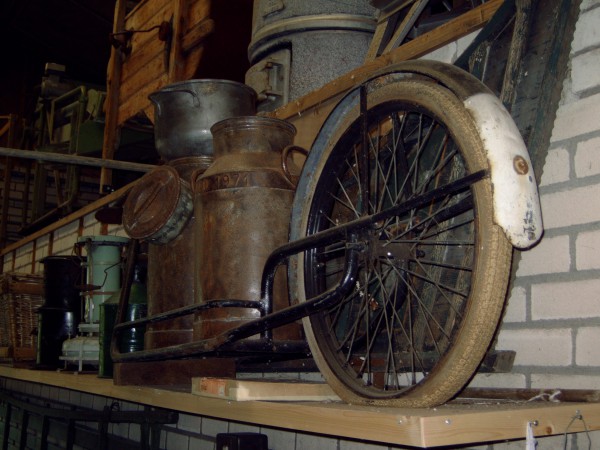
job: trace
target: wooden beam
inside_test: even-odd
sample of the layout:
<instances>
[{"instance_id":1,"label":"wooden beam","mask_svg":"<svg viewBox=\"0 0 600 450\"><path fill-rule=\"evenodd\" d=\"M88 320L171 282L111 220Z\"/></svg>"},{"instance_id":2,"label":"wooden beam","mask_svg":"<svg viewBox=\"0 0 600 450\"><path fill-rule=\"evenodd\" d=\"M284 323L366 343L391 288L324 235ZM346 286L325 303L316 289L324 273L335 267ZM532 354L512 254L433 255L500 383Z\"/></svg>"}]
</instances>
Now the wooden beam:
<instances>
[{"instance_id":1,"label":"wooden beam","mask_svg":"<svg viewBox=\"0 0 600 450\"><path fill-rule=\"evenodd\" d=\"M3 156L40 161L53 162L61 164L76 165L107 168L119 170L126 170L140 172L148 172L155 168L155 165L115 160L107 160L98 158L67 154L37 151L25 150L10 148L0 147L0 156Z\"/></svg>"},{"instance_id":2,"label":"wooden beam","mask_svg":"<svg viewBox=\"0 0 600 450\"><path fill-rule=\"evenodd\" d=\"M107 195L96 201L85 206L77 211L26 237L5 247L0 252L1 257L11 252L15 251L21 247L47 234L49 234L62 227L115 201L126 195L129 191L139 180L137 180L124 187Z\"/></svg>"},{"instance_id":3,"label":"wooden beam","mask_svg":"<svg viewBox=\"0 0 600 450\"><path fill-rule=\"evenodd\" d=\"M414 3L394 33L385 47L382 53L383 54L387 53L396 48L403 42L412 27L427 5L430 0L419 0Z\"/></svg>"},{"instance_id":4,"label":"wooden beam","mask_svg":"<svg viewBox=\"0 0 600 450\"><path fill-rule=\"evenodd\" d=\"M0 246L2 246L6 243L7 237L9 204L10 196L10 187L12 179L12 173L13 159L7 156L5 159L5 164L3 176L2 199L0 223Z\"/></svg>"},{"instance_id":5,"label":"wooden beam","mask_svg":"<svg viewBox=\"0 0 600 450\"><path fill-rule=\"evenodd\" d=\"M30 273L33 274L35 273L36 260L37 244L37 240L36 240L32 242L31 262L31 268Z\"/></svg>"},{"instance_id":6,"label":"wooden beam","mask_svg":"<svg viewBox=\"0 0 600 450\"><path fill-rule=\"evenodd\" d=\"M114 154L120 143L120 128L117 120L119 108L119 97L123 60L123 56L121 50L112 47L108 68L107 81L107 97L105 103L105 126L102 153L102 159L114 159ZM113 32L117 33L124 30L125 25L126 7L127 0L117 0L115 10L113 28ZM100 192L103 191L104 186L112 183L112 172L108 169L102 167L100 178Z\"/></svg>"},{"instance_id":7,"label":"wooden beam","mask_svg":"<svg viewBox=\"0 0 600 450\"><path fill-rule=\"evenodd\" d=\"M203 42L206 38L209 35L215 30L215 21L209 18L206 18L193 26L193 27L186 32L182 38L181 46L181 50L184 55L188 53Z\"/></svg>"},{"instance_id":8,"label":"wooden beam","mask_svg":"<svg viewBox=\"0 0 600 450\"><path fill-rule=\"evenodd\" d=\"M173 15L173 26L169 59L168 78L168 82L171 83L181 80L181 74L184 69L185 62L183 57L182 44L184 33L186 26L186 16L188 1L186 0L176 0L172 3L174 8Z\"/></svg>"},{"instance_id":9,"label":"wooden beam","mask_svg":"<svg viewBox=\"0 0 600 450\"><path fill-rule=\"evenodd\" d=\"M519 81L522 64L526 48L532 17L532 0L516 0L516 16L512 39L505 71L500 98L510 112L516 96L517 85Z\"/></svg>"},{"instance_id":10,"label":"wooden beam","mask_svg":"<svg viewBox=\"0 0 600 450\"><path fill-rule=\"evenodd\" d=\"M369 48L365 57L365 61L370 61L377 57L386 35L390 26L389 20L385 20L378 23L374 32Z\"/></svg>"},{"instance_id":11,"label":"wooden beam","mask_svg":"<svg viewBox=\"0 0 600 450\"><path fill-rule=\"evenodd\" d=\"M0 247L4 246L7 240L8 222L8 215L10 199L10 188L12 177L13 159L7 156L5 160L4 176L2 192L2 199L0 223ZM6 142L8 146L15 146L15 129L17 120L17 116L14 114L10 114L6 116L7 122L0 132L0 135L7 133L7 137Z\"/></svg>"},{"instance_id":12,"label":"wooden beam","mask_svg":"<svg viewBox=\"0 0 600 450\"><path fill-rule=\"evenodd\" d=\"M327 383L312 383L295 380L233 379L229 378L214 378L206 377L192 378L191 393L203 397L218 398L237 401L263 400L268 401L340 401L339 397L333 392Z\"/></svg>"},{"instance_id":13,"label":"wooden beam","mask_svg":"<svg viewBox=\"0 0 600 450\"><path fill-rule=\"evenodd\" d=\"M281 119L288 119L294 116L299 115L327 100L336 96L358 85L366 80L375 72L386 67L406 60L418 58L481 28L484 24L488 22L504 0L491 0L483 4L397 48L332 81L321 88L310 93L275 110L271 115Z\"/></svg>"},{"instance_id":14,"label":"wooden beam","mask_svg":"<svg viewBox=\"0 0 600 450\"><path fill-rule=\"evenodd\" d=\"M9 131L11 123L9 122L8 122L1 128L0 129L0 136L4 135L7 131Z\"/></svg>"},{"instance_id":15,"label":"wooden beam","mask_svg":"<svg viewBox=\"0 0 600 450\"><path fill-rule=\"evenodd\" d=\"M497 388L466 388L459 394L460 398L497 400L512 401L532 401L537 400L555 402L585 402L596 403L600 402L600 390L568 389L531 389Z\"/></svg>"}]
</instances>

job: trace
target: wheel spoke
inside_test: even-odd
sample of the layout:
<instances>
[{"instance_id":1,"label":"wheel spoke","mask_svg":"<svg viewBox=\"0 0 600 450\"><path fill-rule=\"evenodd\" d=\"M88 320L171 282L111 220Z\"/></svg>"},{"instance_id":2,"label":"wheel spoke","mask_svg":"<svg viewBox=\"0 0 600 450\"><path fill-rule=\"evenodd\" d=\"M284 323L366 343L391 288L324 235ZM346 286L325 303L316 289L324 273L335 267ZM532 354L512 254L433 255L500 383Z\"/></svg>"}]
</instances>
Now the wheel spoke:
<instances>
[{"instance_id":1,"label":"wheel spoke","mask_svg":"<svg viewBox=\"0 0 600 450\"><path fill-rule=\"evenodd\" d=\"M325 368L353 398L382 399L399 399L409 395L433 377L439 377L439 366L444 365L460 336L472 301L474 281L479 276L481 247L479 235L482 220L478 213L481 184L489 186L490 180L475 177L487 169L471 162L462 140L464 117L450 128L447 113L434 102L422 105L419 96L407 100L367 99L377 88L374 84L372 89L362 89L359 107L326 151L327 156L318 167L318 180L313 182L305 233L309 235L335 228L329 236L337 236L341 241L307 252L303 268L304 298L312 298L336 286L343 275L346 255L345 229L357 230L361 249L355 288L334 306L310 317L311 349L326 362ZM444 89L430 82L421 81L408 83L436 93ZM389 83L406 84L398 79Z\"/></svg>"}]
</instances>

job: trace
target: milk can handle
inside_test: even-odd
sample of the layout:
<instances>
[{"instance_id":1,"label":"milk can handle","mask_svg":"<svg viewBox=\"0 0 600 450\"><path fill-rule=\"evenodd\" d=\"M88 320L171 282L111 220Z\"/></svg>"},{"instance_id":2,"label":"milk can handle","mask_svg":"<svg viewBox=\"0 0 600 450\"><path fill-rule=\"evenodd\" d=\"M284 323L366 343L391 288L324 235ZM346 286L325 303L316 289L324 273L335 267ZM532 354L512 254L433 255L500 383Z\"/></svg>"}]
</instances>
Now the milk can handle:
<instances>
[{"instance_id":1,"label":"milk can handle","mask_svg":"<svg viewBox=\"0 0 600 450\"><path fill-rule=\"evenodd\" d=\"M295 151L301 153L306 156L308 156L308 151L302 147L295 145L289 145L282 150L281 156L281 160L282 170L287 181L294 187L296 186L293 180L292 175L289 171L287 161L289 157L290 152L294 152Z\"/></svg>"},{"instance_id":2,"label":"milk can handle","mask_svg":"<svg viewBox=\"0 0 600 450\"><path fill-rule=\"evenodd\" d=\"M190 94L194 99L193 103L195 107L200 107L201 103L199 97L197 93L190 89L180 88L182 89L171 89L162 91L158 91L149 95L149 99L153 102L160 116L161 112L160 103L156 98L159 94L177 93L181 92Z\"/></svg>"}]
</instances>

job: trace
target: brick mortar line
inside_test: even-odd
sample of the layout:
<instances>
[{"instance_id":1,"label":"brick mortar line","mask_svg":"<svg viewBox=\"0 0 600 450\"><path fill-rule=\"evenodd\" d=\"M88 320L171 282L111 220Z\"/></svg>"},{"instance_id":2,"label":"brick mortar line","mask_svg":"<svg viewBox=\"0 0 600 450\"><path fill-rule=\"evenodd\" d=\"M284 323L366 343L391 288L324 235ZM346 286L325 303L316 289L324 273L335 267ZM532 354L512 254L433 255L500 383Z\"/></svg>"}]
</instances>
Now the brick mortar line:
<instances>
[{"instance_id":1,"label":"brick mortar line","mask_svg":"<svg viewBox=\"0 0 600 450\"><path fill-rule=\"evenodd\" d=\"M590 131L563 139L557 140L551 140L548 150L554 150L564 148L570 144L568 143L578 143L587 141L591 139L600 137L600 129ZM589 98L598 94L594 94L584 98ZM573 151L576 151L576 148L573 148Z\"/></svg>"},{"instance_id":2,"label":"brick mortar line","mask_svg":"<svg viewBox=\"0 0 600 450\"><path fill-rule=\"evenodd\" d=\"M574 330L584 328L600 328L598 324L598 317L593 317L591 318L581 318L559 319L539 319L528 322L512 322L502 323L501 330L506 331L521 331L526 330L539 331Z\"/></svg>"},{"instance_id":3,"label":"brick mortar line","mask_svg":"<svg viewBox=\"0 0 600 450\"><path fill-rule=\"evenodd\" d=\"M562 283L585 281L592 280L600 278L600 269L590 269L578 270L573 268L565 272L557 272L541 273L529 275L519 275L513 282L512 287L521 287L526 288L533 285L551 282ZM549 277L553 277L550 280Z\"/></svg>"}]
</instances>

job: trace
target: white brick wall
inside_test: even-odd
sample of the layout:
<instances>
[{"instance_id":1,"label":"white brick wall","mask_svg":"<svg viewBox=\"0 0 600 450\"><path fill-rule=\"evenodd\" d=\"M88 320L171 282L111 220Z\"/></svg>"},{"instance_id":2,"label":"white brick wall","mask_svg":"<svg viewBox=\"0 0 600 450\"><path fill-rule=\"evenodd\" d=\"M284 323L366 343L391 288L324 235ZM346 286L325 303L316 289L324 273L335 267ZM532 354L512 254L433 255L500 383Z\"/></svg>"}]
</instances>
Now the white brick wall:
<instances>
[{"instance_id":1,"label":"white brick wall","mask_svg":"<svg viewBox=\"0 0 600 450\"><path fill-rule=\"evenodd\" d=\"M577 53L591 47L596 46L600 43L600 29L597 24L600 23L600 9L597 8L598 4L598 1L590 1L588 2L584 2L581 6L581 10L584 11L579 17L572 44L572 52Z\"/></svg>"},{"instance_id":2,"label":"white brick wall","mask_svg":"<svg viewBox=\"0 0 600 450\"><path fill-rule=\"evenodd\" d=\"M506 308L504 313L503 322L505 323L524 322L527 318L527 290L522 286L515 286L511 291L507 301Z\"/></svg>"},{"instance_id":3,"label":"white brick wall","mask_svg":"<svg viewBox=\"0 0 600 450\"><path fill-rule=\"evenodd\" d=\"M570 174L570 155L567 149L563 148L557 148L555 149L549 150L546 160L546 165L542 174L540 186L544 186L569 180Z\"/></svg>"},{"instance_id":4,"label":"white brick wall","mask_svg":"<svg viewBox=\"0 0 600 450\"><path fill-rule=\"evenodd\" d=\"M600 174L600 138L597 137L578 143L575 158L575 173L578 178L583 178ZM600 52L597 56L600 62ZM596 70L598 74L600 74L600 70Z\"/></svg>"},{"instance_id":5,"label":"white brick wall","mask_svg":"<svg viewBox=\"0 0 600 450\"><path fill-rule=\"evenodd\" d=\"M600 0L582 0L581 3L580 10L582 11L586 11L591 8L598 5L600 1Z\"/></svg>"},{"instance_id":6,"label":"white brick wall","mask_svg":"<svg viewBox=\"0 0 600 450\"><path fill-rule=\"evenodd\" d=\"M600 49L595 49L593 50L573 58L572 63L573 72L572 81L572 89L576 92L581 92L600 85L600 71L597 70L597 63L593 62L600 60Z\"/></svg>"},{"instance_id":7,"label":"white brick wall","mask_svg":"<svg viewBox=\"0 0 600 450\"><path fill-rule=\"evenodd\" d=\"M525 388L527 381L525 375L516 373L487 373L485 374L477 374L469 386L473 387L502 388Z\"/></svg>"},{"instance_id":8,"label":"white brick wall","mask_svg":"<svg viewBox=\"0 0 600 450\"><path fill-rule=\"evenodd\" d=\"M598 299L598 295L600 292L600 279L588 279L588 280L542 283L533 285L531 289L531 319L535 321L569 319L574 319L578 318L587 319L596 319L600 318L600 307Z\"/></svg>"},{"instance_id":9,"label":"white brick wall","mask_svg":"<svg viewBox=\"0 0 600 450\"><path fill-rule=\"evenodd\" d=\"M600 176L600 66L600 0L583 0L571 52L570 74L564 84L563 99L556 118L550 146L541 177L540 189L546 233L540 245L521 254L496 348L516 351L515 366L510 374L476 375L471 386L484 387L513 387L579 389L600 389L600 353L597 346L600 338ZM566 448L579 449L588 448L587 435L581 433L569 437ZM538 449L563 448L564 440L560 437L538 439ZM524 448L523 440L490 446L495 450ZM593 448L600 446L600 432L590 433Z\"/></svg>"},{"instance_id":10,"label":"white brick wall","mask_svg":"<svg viewBox=\"0 0 600 450\"><path fill-rule=\"evenodd\" d=\"M518 267L517 276L525 276L541 274L568 272L570 268L571 264L569 249L570 245L570 241L569 236L562 235L555 237L548 237L542 240L535 249L535 251L523 252L521 256L521 260Z\"/></svg>"},{"instance_id":11,"label":"white brick wall","mask_svg":"<svg viewBox=\"0 0 600 450\"><path fill-rule=\"evenodd\" d=\"M544 226L547 231L556 228L592 223L600 221L600 208L596 208L591 200L600 198L600 185L592 185L564 190L543 195L541 199ZM600 108L599 113L598 117L600 117ZM600 95L598 99L600 102Z\"/></svg>"},{"instance_id":12,"label":"white brick wall","mask_svg":"<svg viewBox=\"0 0 600 450\"><path fill-rule=\"evenodd\" d=\"M550 146L541 177L540 190L545 229L543 241L535 248L521 254L502 327L499 335L497 349L514 349L517 353L512 376L522 375L523 379L516 378L514 387L519 387L522 382L529 388L599 389L600 383L600 353L597 346L600 341L600 206L600 79L600 0L583 0L571 51L570 71L564 84L562 99L555 122ZM579 434L573 448L587 448L587 441ZM495 381L478 376L473 383L478 385Z\"/></svg>"},{"instance_id":13,"label":"white brick wall","mask_svg":"<svg viewBox=\"0 0 600 450\"><path fill-rule=\"evenodd\" d=\"M43 265L40 261L50 254L50 240L52 239L52 255L71 255L74 251L74 247L77 242L80 224L79 219L54 231L51 239L49 233L38 238L33 242L28 243L18 248L13 252L7 253L4 257L4 271L11 271L25 273L43 273ZM83 218L82 236L94 236L103 234L102 225L95 220L94 213L91 213ZM122 225L109 225L107 235L122 236L127 237ZM35 263L32 271L32 261L35 261ZM14 270L13 267L13 258L14 260Z\"/></svg>"},{"instance_id":14,"label":"white brick wall","mask_svg":"<svg viewBox=\"0 0 600 450\"><path fill-rule=\"evenodd\" d=\"M572 333L570 329L566 328L559 328L557 329L547 328L541 329L532 329L502 330L499 336L496 348L500 350L517 350L515 361L515 366L557 366L562 367L571 365L572 361Z\"/></svg>"},{"instance_id":15,"label":"white brick wall","mask_svg":"<svg viewBox=\"0 0 600 450\"><path fill-rule=\"evenodd\" d=\"M594 231L583 232L578 234L576 240L576 266L577 270L600 269L600 230L592 230ZM599 293L596 290L596 295Z\"/></svg>"},{"instance_id":16,"label":"white brick wall","mask_svg":"<svg viewBox=\"0 0 600 450\"><path fill-rule=\"evenodd\" d=\"M597 119L600 109L600 93L589 97L577 100L573 103L565 105L558 111L552 138L553 141L559 141L594 132L598 130Z\"/></svg>"},{"instance_id":17,"label":"white brick wall","mask_svg":"<svg viewBox=\"0 0 600 450\"><path fill-rule=\"evenodd\" d=\"M565 389L578 389L582 386L586 386L590 389L600 389L600 377L591 375L572 375L550 374L543 373L539 374L531 374L531 388L538 389L554 389L558 387Z\"/></svg>"},{"instance_id":18,"label":"white brick wall","mask_svg":"<svg viewBox=\"0 0 600 450\"><path fill-rule=\"evenodd\" d=\"M576 344L576 364L579 366L591 366L600 367L600 353L598 350L598 344L600 341L600 326L586 327L577 329Z\"/></svg>"}]
</instances>

